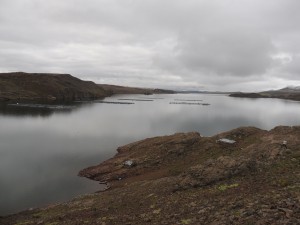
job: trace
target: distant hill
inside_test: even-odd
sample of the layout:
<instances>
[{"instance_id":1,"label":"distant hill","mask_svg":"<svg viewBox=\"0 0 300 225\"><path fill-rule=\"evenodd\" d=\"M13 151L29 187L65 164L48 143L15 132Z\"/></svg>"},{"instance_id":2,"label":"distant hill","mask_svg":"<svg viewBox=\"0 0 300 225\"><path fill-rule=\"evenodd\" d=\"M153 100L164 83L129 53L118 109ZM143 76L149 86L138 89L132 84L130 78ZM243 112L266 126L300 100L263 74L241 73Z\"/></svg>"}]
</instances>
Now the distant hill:
<instances>
[{"instance_id":1,"label":"distant hill","mask_svg":"<svg viewBox=\"0 0 300 225\"><path fill-rule=\"evenodd\" d=\"M233 97L252 98L273 98L286 99L300 101L300 87L287 87L277 90L271 90L262 92L254 93L249 93L239 92L230 94L229 96Z\"/></svg>"},{"instance_id":2,"label":"distant hill","mask_svg":"<svg viewBox=\"0 0 300 225\"><path fill-rule=\"evenodd\" d=\"M102 88L96 84L90 81L84 81L72 76L68 74L33 73L16 72L12 73L0 73L0 101L62 101L66 101L83 100L103 98L110 94Z\"/></svg>"},{"instance_id":3,"label":"distant hill","mask_svg":"<svg viewBox=\"0 0 300 225\"><path fill-rule=\"evenodd\" d=\"M300 86L288 86L288 87L278 90L280 91L295 91L300 92Z\"/></svg>"},{"instance_id":4,"label":"distant hill","mask_svg":"<svg viewBox=\"0 0 300 225\"><path fill-rule=\"evenodd\" d=\"M157 89L144 88L130 87L120 86L116 85L102 84L97 84L106 91L111 94L143 94L147 95L154 94L173 94L176 92L171 90Z\"/></svg>"},{"instance_id":5,"label":"distant hill","mask_svg":"<svg viewBox=\"0 0 300 225\"><path fill-rule=\"evenodd\" d=\"M231 94L235 92L231 92L217 91L199 91L193 90L195 91L177 91L177 93L186 94L220 94L222 95L227 94Z\"/></svg>"}]
</instances>

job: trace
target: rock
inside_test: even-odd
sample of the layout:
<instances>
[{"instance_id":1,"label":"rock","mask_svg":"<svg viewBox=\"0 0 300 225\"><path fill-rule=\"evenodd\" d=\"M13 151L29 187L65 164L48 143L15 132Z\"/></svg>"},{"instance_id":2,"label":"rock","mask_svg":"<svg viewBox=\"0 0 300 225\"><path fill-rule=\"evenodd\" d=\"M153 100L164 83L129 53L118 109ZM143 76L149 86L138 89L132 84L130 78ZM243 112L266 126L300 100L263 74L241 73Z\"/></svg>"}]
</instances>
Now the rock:
<instances>
[{"instance_id":1,"label":"rock","mask_svg":"<svg viewBox=\"0 0 300 225\"><path fill-rule=\"evenodd\" d=\"M248 217L254 215L255 214L255 210L251 209L248 210L243 213L243 217L244 216Z\"/></svg>"},{"instance_id":2,"label":"rock","mask_svg":"<svg viewBox=\"0 0 300 225\"><path fill-rule=\"evenodd\" d=\"M287 142L288 141L284 140L281 145L282 148L287 149Z\"/></svg>"},{"instance_id":3,"label":"rock","mask_svg":"<svg viewBox=\"0 0 300 225\"><path fill-rule=\"evenodd\" d=\"M232 144L236 143L236 141L234 140L229 139L225 138L222 138L216 141L220 143L221 141L221 143Z\"/></svg>"},{"instance_id":4,"label":"rock","mask_svg":"<svg viewBox=\"0 0 300 225\"><path fill-rule=\"evenodd\" d=\"M133 167L137 165L137 163L135 161L131 160L127 160L122 164L126 167Z\"/></svg>"},{"instance_id":5,"label":"rock","mask_svg":"<svg viewBox=\"0 0 300 225\"><path fill-rule=\"evenodd\" d=\"M293 215L293 210L292 210L285 208L278 208L279 210L285 213L286 217L291 218L292 213Z\"/></svg>"}]
</instances>

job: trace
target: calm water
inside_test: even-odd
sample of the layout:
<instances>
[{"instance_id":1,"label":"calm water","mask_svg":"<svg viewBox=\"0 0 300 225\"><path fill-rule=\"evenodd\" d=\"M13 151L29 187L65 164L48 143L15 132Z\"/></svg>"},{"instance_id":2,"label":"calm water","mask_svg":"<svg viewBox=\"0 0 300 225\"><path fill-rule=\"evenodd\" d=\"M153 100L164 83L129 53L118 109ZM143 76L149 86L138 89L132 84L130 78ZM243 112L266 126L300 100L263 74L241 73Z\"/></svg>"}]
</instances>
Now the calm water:
<instances>
[{"instance_id":1,"label":"calm water","mask_svg":"<svg viewBox=\"0 0 300 225\"><path fill-rule=\"evenodd\" d=\"M32 207L43 206L53 203L68 200L78 195L97 191L100 187L97 183L84 178L77 177L78 170L97 164L115 154L115 149L119 146L148 137L160 135L172 134L176 132L198 131L203 135L209 136L224 131L241 126L254 126L265 129L270 129L278 125L300 125L300 103L276 99L246 99L232 98L221 95L178 95L156 95L152 96L136 95L113 96L104 100L111 102L128 102L136 104L77 103L73 105L44 107L43 105L30 106L22 105L14 106L0 105L0 216ZM184 102L193 104L192 105L168 104L172 102ZM198 103L209 103L209 106L193 105ZM130 99L149 100L154 101L134 101Z\"/></svg>"}]
</instances>

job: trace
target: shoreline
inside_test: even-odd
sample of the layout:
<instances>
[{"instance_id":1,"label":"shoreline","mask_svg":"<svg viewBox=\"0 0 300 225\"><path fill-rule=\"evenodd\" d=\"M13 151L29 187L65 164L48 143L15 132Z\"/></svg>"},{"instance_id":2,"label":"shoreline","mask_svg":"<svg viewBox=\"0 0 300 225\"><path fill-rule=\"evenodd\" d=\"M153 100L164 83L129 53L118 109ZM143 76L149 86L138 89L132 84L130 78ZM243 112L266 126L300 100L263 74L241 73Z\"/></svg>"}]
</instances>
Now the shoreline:
<instances>
[{"instance_id":1,"label":"shoreline","mask_svg":"<svg viewBox=\"0 0 300 225\"><path fill-rule=\"evenodd\" d=\"M98 165L84 169L78 174L90 179L109 183L111 188L103 192L84 195L67 202L46 207L18 213L0 218L0 223L8 224L24 223L29 224L48 223L71 223L75 221L82 223L94 224L98 221L107 224L163 224L181 224L224 223L238 224L256 222L264 223L267 221L274 224L286 221L293 223L297 222L300 214L300 139L300 126L289 127L285 126L280 126L267 131L252 127L242 127L218 134L211 137L202 137L198 132L182 133L145 139L118 148L115 156ZM269 206L272 210L266 211Z\"/></svg>"},{"instance_id":2,"label":"shoreline","mask_svg":"<svg viewBox=\"0 0 300 225\"><path fill-rule=\"evenodd\" d=\"M227 95L230 97L241 98L260 99L264 98L265 99L278 99L295 101L299 102L300 100L300 92L296 93L282 93L284 94L268 92L254 93L246 93L240 92L238 93L234 93Z\"/></svg>"}]
</instances>

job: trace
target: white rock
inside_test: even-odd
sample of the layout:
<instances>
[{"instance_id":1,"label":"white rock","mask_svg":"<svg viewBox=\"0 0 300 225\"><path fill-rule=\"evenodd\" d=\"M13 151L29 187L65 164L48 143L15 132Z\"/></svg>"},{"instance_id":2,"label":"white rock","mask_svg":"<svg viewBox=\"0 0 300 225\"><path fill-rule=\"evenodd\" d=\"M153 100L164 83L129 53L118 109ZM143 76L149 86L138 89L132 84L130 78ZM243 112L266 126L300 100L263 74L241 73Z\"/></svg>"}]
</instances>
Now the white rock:
<instances>
[{"instance_id":1,"label":"white rock","mask_svg":"<svg viewBox=\"0 0 300 225\"><path fill-rule=\"evenodd\" d=\"M222 138L217 141L219 142L224 142L222 143L233 144L237 142L234 140L229 139L225 138Z\"/></svg>"}]
</instances>

